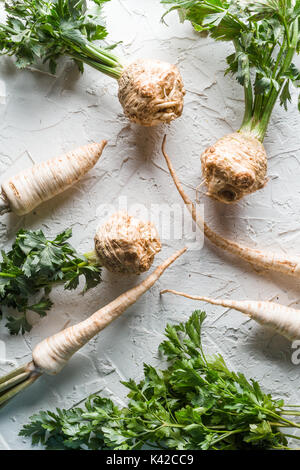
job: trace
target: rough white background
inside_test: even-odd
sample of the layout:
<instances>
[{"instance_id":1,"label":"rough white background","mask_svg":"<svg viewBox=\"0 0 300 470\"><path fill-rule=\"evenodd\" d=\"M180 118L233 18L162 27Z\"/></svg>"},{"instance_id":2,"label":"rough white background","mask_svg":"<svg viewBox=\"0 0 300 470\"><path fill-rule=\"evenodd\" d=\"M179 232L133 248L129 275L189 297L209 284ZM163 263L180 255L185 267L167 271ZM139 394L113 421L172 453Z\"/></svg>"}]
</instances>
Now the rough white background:
<instances>
[{"instance_id":1,"label":"rough white background","mask_svg":"<svg viewBox=\"0 0 300 470\"><path fill-rule=\"evenodd\" d=\"M3 216L0 221L1 248L9 249L18 228L36 229L41 227L50 237L69 226L73 228L73 245L83 252L91 249L95 228L103 216L101 204L116 204L120 196L128 197L129 204L143 203L148 207L153 203L182 203L166 170L160 150L163 134L168 132L168 149L178 173L190 196L194 197L194 189L201 181L200 154L208 144L239 127L243 111L242 90L235 80L223 75L230 46L199 38L189 24L180 25L175 13L167 18L169 28L161 24L162 5L152 0L113 0L106 8L111 41L123 41L116 51L128 60L140 57L153 57L177 63L182 73L187 91L184 116L167 128L145 129L129 123L124 117L116 96L118 84L87 66L82 77L69 60L63 60L55 77L38 71L17 71L12 58L0 58L0 168L1 180L20 169L86 143L106 138L109 142L99 163L80 184L25 217ZM156 363L157 349L166 323L187 319L193 309L204 307L208 314L205 329L205 343L209 351L222 353L231 367L262 383L264 390L293 403L299 403L300 366L291 363L292 348L288 341L258 326L240 313L171 296L159 297L160 288L180 288L190 293L246 299L276 299L284 304L297 303L300 291L298 282L278 275L257 273L248 265L222 253L206 242L203 249L189 252L177 262L145 296L120 319L110 326L74 357L58 377L43 377L0 412L0 449L30 449L30 442L17 436L20 428L35 411L71 406L89 394L99 390L121 403L125 395L125 388L119 384L119 379L141 378L144 361ZM299 254L300 222L300 123L295 92L288 113L276 106L265 142L269 158L269 182L265 188L237 204L227 207L204 198L206 219L218 230L229 237L263 249ZM32 347L43 338L62 329L67 322L74 323L83 319L138 281L135 277L121 278L104 272L104 283L84 297L57 289L50 295L56 306L44 320L33 315L34 326L31 332L23 337L10 337L4 327L5 319L1 321L0 339L6 345L6 361L0 361L0 372L4 373L30 360ZM164 240L163 250L155 259L155 265L187 241ZM2 359L5 346L0 342Z\"/></svg>"}]
</instances>

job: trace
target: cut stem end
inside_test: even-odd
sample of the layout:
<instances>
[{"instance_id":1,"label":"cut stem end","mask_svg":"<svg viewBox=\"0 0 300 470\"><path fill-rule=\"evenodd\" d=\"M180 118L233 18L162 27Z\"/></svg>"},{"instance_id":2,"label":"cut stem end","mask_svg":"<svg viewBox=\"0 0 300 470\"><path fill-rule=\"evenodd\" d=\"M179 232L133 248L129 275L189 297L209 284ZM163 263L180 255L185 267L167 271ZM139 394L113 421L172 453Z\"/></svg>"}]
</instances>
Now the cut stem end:
<instances>
[{"instance_id":1,"label":"cut stem end","mask_svg":"<svg viewBox=\"0 0 300 470\"><path fill-rule=\"evenodd\" d=\"M33 362L31 362L23 366L0 378L0 406L1 408L10 400L15 396L37 380L42 374L38 370L35 366Z\"/></svg>"}]
</instances>

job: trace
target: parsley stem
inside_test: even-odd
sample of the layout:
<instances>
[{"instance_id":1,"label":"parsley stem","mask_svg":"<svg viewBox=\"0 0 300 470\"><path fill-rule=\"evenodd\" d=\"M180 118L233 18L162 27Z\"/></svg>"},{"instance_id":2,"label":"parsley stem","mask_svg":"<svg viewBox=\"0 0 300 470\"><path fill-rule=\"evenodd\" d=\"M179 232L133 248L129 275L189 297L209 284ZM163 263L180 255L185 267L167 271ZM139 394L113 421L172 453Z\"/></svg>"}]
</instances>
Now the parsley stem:
<instances>
[{"instance_id":1,"label":"parsley stem","mask_svg":"<svg viewBox=\"0 0 300 470\"><path fill-rule=\"evenodd\" d=\"M88 65L105 74L109 76L118 80L122 74L123 70L123 68L119 67L110 67L101 63L98 62L92 59L90 59L86 56L82 54L79 54L75 52L70 52L68 55L73 58L77 60L81 61Z\"/></svg>"},{"instance_id":2,"label":"parsley stem","mask_svg":"<svg viewBox=\"0 0 300 470\"><path fill-rule=\"evenodd\" d=\"M123 66L121 62L118 57L112 54L104 49L98 48L91 43L87 41L74 42L67 37L63 37L64 42L66 43L68 48L66 52L69 56L77 60L81 61L90 66L115 79L119 79L123 71Z\"/></svg>"},{"instance_id":3,"label":"parsley stem","mask_svg":"<svg viewBox=\"0 0 300 470\"><path fill-rule=\"evenodd\" d=\"M74 264L74 266L66 267L65 268L63 267L62 266L61 271L65 273L68 272L73 271L75 267L76 271L79 268L84 267L88 265L90 265L88 264L90 263L82 261L84 262L82 262L78 264Z\"/></svg>"},{"instance_id":4,"label":"parsley stem","mask_svg":"<svg viewBox=\"0 0 300 470\"><path fill-rule=\"evenodd\" d=\"M288 437L295 439L296 439L300 440L300 436L298 436L290 434L284 433L285 436Z\"/></svg>"},{"instance_id":5,"label":"parsley stem","mask_svg":"<svg viewBox=\"0 0 300 470\"><path fill-rule=\"evenodd\" d=\"M40 376L40 374L32 374L31 376L24 381L15 386L8 391L2 395L0 395L0 407L4 406L9 400L22 391L37 380Z\"/></svg>"},{"instance_id":6,"label":"parsley stem","mask_svg":"<svg viewBox=\"0 0 300 470\"><path fill-rule=\"evenodd\" d=\"M265 135L272 112L277 100L277 99L281 92L286 79L285 74L289 68L292 62L294 55L296 51L296 47L298 39L298 29L299 31L298 22L298 17L294 22L292 26L292 40L290 40L290 36L288 36L286 41L284 41L282 45L279 53L277 59L274 69L273 78L275 73L275 78L279 86L277 90L273 84L268 96L264 102L264 105L261 110L260 122L258 124L255 129L260 139L263 140ZM286 49L286 44L290 45L287 50L285 54L283 53ZM284 56L283 62L281 63L283 56Z\"/></svg>"},{"instance_id":7,"label":"parsley stem","mask_svg":"<svg viewBox=\"0 0 300 470\"><path fill-rule=\"evenodd\" d=\"M0 272L0 277L15 278L17 277L17 275L3 272Z\"/></svg>"},{"instance_id":8,"label":"parsley stem","mask_svg":"<svg viewBox=\"0 0 300 470\"><path fill-rule=\"evenodd\" d=\"M0 385L0 396L5 391L22 382L30 376L30 371L24 371L24 372L12 378L1 384Z\"/></svg>"},{"instance_id":9,"label":"parsley stem","mask_svg":"<svg viewBox=\"0 0 300 470\"><path fill-rule=\"evenodd\" d=\"M298 428L300 429L300 424L294 422L287 419L282 416L278 415L275 413L269 410L265 410L264 408L261 409L265 411L265 412L271 414L269 415L278 418L284 423L286 423L293 427Z\"/></svg>"},{"instance_id":10,"label":"parsley stem","mask_svg":"<svg viewBox=\"0 0 300 470\"><path fill-rule=\"evenodd\" d=\"M10 373L0 378L0 384L2 384L6 382L20 374L21 374L27 370L28 368L28 364L25 365L21 367L16 369Z\"/></svg>"},{"instance_id":11,"label":"parsley stem","mask_svg":"<svg viewBox=\"0 0 300 470\"><path fill-rule=\"evenodd\" d=\"M245 131L249 128L250 131L250 127L251 123L253 108L253 95L251 83L247 85L244 85L244 92L245 106L245 110L241 128Z\"/></svg>"}]
</instances>

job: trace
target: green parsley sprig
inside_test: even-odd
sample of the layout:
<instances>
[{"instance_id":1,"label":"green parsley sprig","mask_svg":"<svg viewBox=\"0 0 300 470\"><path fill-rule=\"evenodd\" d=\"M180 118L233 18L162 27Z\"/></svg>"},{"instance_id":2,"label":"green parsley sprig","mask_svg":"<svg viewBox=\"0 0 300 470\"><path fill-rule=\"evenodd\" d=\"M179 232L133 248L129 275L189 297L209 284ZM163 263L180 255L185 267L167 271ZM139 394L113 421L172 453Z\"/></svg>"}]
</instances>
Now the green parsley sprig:
<instances>
[{"instance_id":1,"label":"green parsley sprig","mask_svg":"<svg viewBox=\"0 0 300 470\"><path fill-rule=\"evenodd\" d=\"M244 88L245 104L245 111L243 121L240 130L251 133L262 141L264 138L273 109L278 97L281 105L286 109L291 99L290 89L291 85L300 88L300 71L293 62L294 56L300 52L300 0L259 0L254 2L242 0L160 0L164 4L170 6L166 14L173 10L178 10L181 21L189 20L197 32L205 32L217 41L231 41L236 51L227 57L228 67L226 73L232 73ZM300 94L298 108L300 112Z\"/></svg>"},{"instance_id":2,"label":"green parsley sprig","mask_svg":"<svg viewBox=\"0 0 300 470\"><path fill-rule=\"evenodd\" d=\"M81 275L85 278L84 292L97 285L101 282L101 270L95 259L79 255L76 251L67 241L72 235L72 230L68 229L58 235L52 240L47 239L41 230L33 231L21 229L17 234L16 239L8 253L2 252L2 261L0 265L0 307L6 306L17 310L20 314L16 316L8 316L6 325L12 335L30 331L32 327L28 321L27 312L32 311L43 317L53 305L49 297L52 287L57 284L63 284L65 289L72 290L77 288ZM31 304L29 299L43 291L42 297L37 303Z\"/></svg>"},{"instance_id":3,"label":"green parsley sprig","mask_svg":"<svg viewBox=\"0 0 300 470\"><path fill-rule=\"evenodd\" d=\"M48 449L118 449L129 450L140 449L147 445L153 448L188 450L284 449L288 448L287 439L291 435L284 431L287 427L300 428L300 424L294 422L289 419L290 414L299 416L300 412L284 405L283 400L276 400L269 394L265 394L257 382L253 380L248 381L243 374L230 371L221 355L207 357L204 353L201 340L202 324L206 316L204 312L195 311L187 322L176 325L167 325L165 332L166 340L158 347L168 361L168 367L161 371L150 365L144 365L144 379L137 384L133 379L123 383L129 390L127 407L120 409L109 399L94 394L87 399L83 408L77 407L68 410L58 409L54 412L43 411L31 417L30 423L25 425L20 432L21 436L31 437L33 444L41 444Z\"/></svg>"},{"instance_id":4,"label":"green parsley sprig","mask_svg":"<svg viewBox=\"0 0 300 470\"><path fill-rule=\"evenodd\" d=\"M5 2L5 8L7 15L6 23L0 24L0 55L16 55L16 65L20 68L26 67L39 60L49 64L50 71L54 74L56 70L58 57L66 55L73 59L82 73L84 63L89 65L109 76L119 79L123 71L123 67L119 59L111 53L112 46L99 47L95 42L105 39L108 34L102 18L102 6L110 0L93 0L95 7L93 11L87 8L86 0L13 0Z\"/></svg>"}]
</instances>

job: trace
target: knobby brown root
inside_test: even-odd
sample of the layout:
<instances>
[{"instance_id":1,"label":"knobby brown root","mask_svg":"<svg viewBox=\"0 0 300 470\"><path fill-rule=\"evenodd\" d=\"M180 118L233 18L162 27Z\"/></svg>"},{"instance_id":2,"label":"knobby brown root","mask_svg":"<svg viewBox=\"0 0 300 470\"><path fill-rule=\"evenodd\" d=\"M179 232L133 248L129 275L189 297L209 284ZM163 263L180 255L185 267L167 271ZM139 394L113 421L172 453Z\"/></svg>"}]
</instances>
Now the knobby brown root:
<instances>
[{"instance_id":1,"label":"knobby brown root","mask_svg":"<svg viewBox=\"0 0 300 470\"><path fill-rule=\"evenodd\" d=\"M183 81L179 71L176 66L162 61L146 59L140 59L130 64L124 71L119 80L119 100L124 110L125 115L133 122L137 123L144 126L153 126L162 123L169 123L173 120L181 116L183 109L183 100L185 93Z\"/></svg>"},{"instance_id":2,"label":"knobby brown root","mask_svg":"<svg viewBox=\"0 0 300 470\"><path fill-rule=\"evenodd\" d=\"M250 194L262 188L266 183L267 161L267 156L263 144L255 137L249 134L240 132L236 132L225 136L220 139L212 146L205 150L201 157L202 167L202 173L206 183L209 196L215 199L227 204L238 201L246 195Z\"/></svg>"},{"instance_id":3,"label":"knobby brown root","mask_svg":"<svg viewBox=\"0 0 300 470\"><path fill-rule=\"evenodd\" d=\"M97 256L100 265L112 272L135 274L139 274L143 272L148 271L152 264L155 256L161 249L161 243L156 229L153 223L149 222L144 222L129 215L126 211L122 211L111 216L109 220L98 229L95 238L95 249Z\"/></svg>"}]
</instances>

